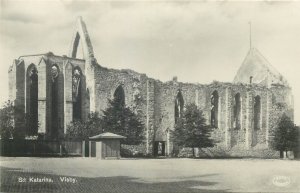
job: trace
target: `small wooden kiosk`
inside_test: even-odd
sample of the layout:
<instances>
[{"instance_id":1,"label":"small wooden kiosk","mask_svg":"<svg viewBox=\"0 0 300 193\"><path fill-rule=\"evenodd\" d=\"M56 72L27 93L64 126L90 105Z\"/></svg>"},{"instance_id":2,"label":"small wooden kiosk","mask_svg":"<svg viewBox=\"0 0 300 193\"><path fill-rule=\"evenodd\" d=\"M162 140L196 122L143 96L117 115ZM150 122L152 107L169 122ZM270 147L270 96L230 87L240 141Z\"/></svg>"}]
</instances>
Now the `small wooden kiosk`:
<instances>
[{"instance_id":1,"label":"small wooden kiosk","mask_svg":"<svg viewBox=\"0 0 300 193\"><path fill-rule=\"evenodd\" d=\"M89 138L89 157L96 157L102 159L119 159L120 157L120 140L126 138L126 137L108 132L107 132Z\"/></svg>"}]
</instances>

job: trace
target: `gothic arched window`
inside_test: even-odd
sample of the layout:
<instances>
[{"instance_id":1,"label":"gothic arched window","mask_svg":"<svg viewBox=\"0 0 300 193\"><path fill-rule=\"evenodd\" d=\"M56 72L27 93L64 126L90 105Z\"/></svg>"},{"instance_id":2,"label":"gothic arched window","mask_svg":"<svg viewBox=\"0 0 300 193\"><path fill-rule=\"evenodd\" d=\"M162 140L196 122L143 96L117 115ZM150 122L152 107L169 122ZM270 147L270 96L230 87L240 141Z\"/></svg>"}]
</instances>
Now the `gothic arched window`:
<instances>
[{"instance_id":1,"label":"gothic arched window","mask_svg":"<svg viewBox=\"0 0 300 193\"><path fill-rule=\"evenodd\" d=\"M218 126L218 122L219 100L219 96L217 91L214 91L211 96L211 126L217 128Z\"/></svg>"},{"instance_id":2,"label":"gothic arched window","mask_svg":"<svg viewBox=\"0 0 300 193\"><path fill-rule=\"evenodd\" d=\"M177 95L175 101L175 123L177 123L178 119L182 117L183 115L184 102L182 94L180 90L177 93Z\"/></svg>"},{"instance_id":3,"label":"gothic arched window","mask_svg":"<svg viewBox=\"0 0 300 193\"><path fill-rule=\"evenodd\" d=\"M125 93L123 88L120 84L116 89L113 96L114 96L114 102L116 102L118 106L122 108L125 107Z\"/></svg>"},{"instance_id":4,"label":"gothic arched window","mask_svg":"<svg viewBox=\"0 0 300 193\"><path fill-rule=\"evenodd\" d=\"M38 73L36 68L34 64L32 64L28 67L27 72L27 101L28 107L27 105L28 111L27 110L28 114L27 126L28 128L27 134L32 135L37 134L38 130Z\"/></svg>"},{"instance_id":5,"label":"gothic arched window","mask_svg":"<svg viewBox=\"0 0 300 193\"><path fill-rule=\"evenodd\" d=\"M58 119L59 115L58 110L58 83L59 69L57 65L53 65L51 68L51 73L52 83L51 90L52 92L51 97L52 101L51 108L52 109L51 114L51 132L52 138L57 138L58 136L59 123Z\"/></svg>"},{"instance_id":6,"label":"gothic arched window","mask_svg":"<svg viewBox=\"0 0 300 193\"><path fill-rule=\"evenodd\" d=\"M234 98L234 113L233 111L234 117L234 123L233 127L237 129L240 129L241 127L241 98L240 93L237 93Z\"/></svg>"},{"instance_id":7,"label":"gothic arched window","mask_svg":"<svg viewBox=\"0 0 300 193\"><path fill-rule=\"evenodd\" d=\"M258 94L254 99L254 116L253 114L254 118L254 128L255 130L259 130L261 126L261 98Z\"/></svg>"},{"instance_id":8,"label":"gothic arched window","mask_svg":"<svg viewBox=\"0 0 300 193\"><path fill-rule=\"evenodd\" d=\"M73 121L74 119L79 120L81 120L81 114L82 110L81 109L82 102L81 87L82 83L81 76L82 78L82 73L80 69L81 68L75 67L73 71L72 82L72 91L73 109Z\"/></svg>"}]
</instances>

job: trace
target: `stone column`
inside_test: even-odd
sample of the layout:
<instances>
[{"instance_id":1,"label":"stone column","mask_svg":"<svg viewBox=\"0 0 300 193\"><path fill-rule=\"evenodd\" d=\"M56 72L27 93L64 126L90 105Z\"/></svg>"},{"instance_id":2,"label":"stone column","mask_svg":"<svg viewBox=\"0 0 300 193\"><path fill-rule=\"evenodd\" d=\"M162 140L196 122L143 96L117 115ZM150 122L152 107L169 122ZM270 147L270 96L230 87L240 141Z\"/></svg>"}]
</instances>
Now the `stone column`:
<instances>
[{"instance_id":1,"label":"stone column","mask_svg":"<svg viewBox=\"0 0 300 193\"><path fill-rule=\"evenodd\" d=\"M24 67L25 67L24 72L24 76L23 74L24 78L24 83L23 81L24 87L24 102L25 114L25 116L28 112L29 114L27 104L28 99L27 96L28 98L27 94L28 90L27 92L28 87L27 89L28 85L27 84L27 77L28 79L27 75L27 71L28 65L25 64Z\"/></svg>"},{"instance_id":2,"label":"stone column","mask_svg":"<svg viewBox=\"0 0 300 193\"><path fill-rule=\"evenodd\" d=\"M38 71L38 119L39 123L38 132L40 134L45 134L46 132L46 119L47 109L46 105L47 83L47 66L46 62L42 57L42 59L38 65L37 69Z\"/></svg>"},{"instance_id":3,"label":"stone column","mask_svg":"<svg viewBox=\"0 0 300 193\"><path fill-rule=\"evenodd\" d=\"M170 154L170 137L169 132L170 132L168 128L166 132L167 134L167 150L166 153L168 157Z\"/></svg>"},{"instance_id":4,"label":"stone column","mask_svg":"<svg viewBox=\"0 0 300 193\"><path fill-rule=\"evenodd\" d=\"M262 129L262 124L263 120L262 122L263 108L262 109L263 105L262 101L263 103L262 97L261 95L261 99L260 110L260 129Z\"/></svg>"},{"instance_id":5,"label":"stone column","mask_svg":"<svg viewBox=\"0 0 300 193\"><path fill-rule=\"evenodd\" d=\"M14 117L14 121L15 127L16 129L23 128L23 127L25 124L24 118L25 114L25 106L26 102L25 97L26 94L25 89L25 81L26 79L24 75L25 75L25 65L23 60L20 60L16 66L16 71L14 75L15 77L16 75L15 84L16 82L15 88L16 86L16 99L14 102L14 104L18 111L15 112Z\"/></svg>"},{"instance_id":6,"label":"stone column","mask_svg":"<svg viewBox=\"0 0 300 193\"><path fill-rule=\"evenodd\" d=\"M9 80L8 84L10 85L8 85L9 91L9 95L8 95L10 100L14 103L16 99L16 86L17 88L16 79L16 70L17 62L19 61L15 60L14 60L13 64L9 68L8 74Z\"/></svg>"},{"instance_id":7,"label":"stone column","mask_svg":"<svg viewBox=\"0 0 300 193\"><path fill-rule=\"evenodd\" d=\"M241 94L240 96L240 105L241 103L240 108L241 106L240 111L240 128L242 131L243 127L243 121L244 123L243 116L243 98Z\"/></svg>"},{"instance_id":8,"label":"stone column","mask_svg":"<svg viewBox=\"0 0 300 193\"><path fill-rule=\"evenodd\" d=\"M146 85L146 96L147 94L146 99L146 152L148 155L149 151L149 81L147 78Z\"/></svg>"},{"instance_id":9,"label":"stone column","mask_svg":"<svg viewBox=\"0 0 300 193\"><path fill-rule=\"evenodd\" d=\"M225 144L226 148L230 148L231 144L230 146L230 135L229 131L228 118L229 113L228 112L228 105L229 99L228 92L228 88L226 88L225 91L225 104L224 102L225 106L224 104L225 108L224 106L225 110L225 118L224 116L225 120L224 119L225 127ZM220 112L217 114L220 114L221 110L220 108Z\"/></svg>"},{"instance_id":10,"label":"stone column","mask_svg":"<svg viewBox=\"0 0 300 193\"><path fill-rule=\"evenodd\" d=\"M66 133L67 126L73 119L73 110L72 91L72 82L73 68L71 63L67 62L65 66L64 64L64 133Z\"/></svg>"},{"instance_id":11,"label":"stone column","mask_svg":"<svg viewBox=\"0 0 300 193\"><path fill-rule=\"evenodd\" d=\"M252 137L251 128L251 124L250 120L251 116L250 111L250 102L253 100L250 100L251 95L250 95L248 91L247 92L245 104L246 112L246 120L245 125L246 129L245 136L245 143L246 149L249 149L251 144L251 135Z\"/></svg>"},{"instance_id":12,"label":"stone column","mask_svg":"<svg viewBox=\"0 0 300 193\"><path fill-rule=\"evenodd\" d=\"M85 65L86 81L86 85L89 90L90 102L89 100L90 106L89 104L90 110L90 112L96 112L96 105L95 98L96 94L95 88L96 90L95 77L95 71L94 66L91 66L92 64L86 60ZM88 67L89 66L91 67Z\"/></svg>"},{"instance_id":13,"label":"stone column","mask_svg":"<svg viewBox=\"0 0 300 193\"><path fill-rule=\"evenodd\" d=\"M269 92L267 92L266 101L266 144L268 147L269 143Z\"/></svg>"}]
</instances>

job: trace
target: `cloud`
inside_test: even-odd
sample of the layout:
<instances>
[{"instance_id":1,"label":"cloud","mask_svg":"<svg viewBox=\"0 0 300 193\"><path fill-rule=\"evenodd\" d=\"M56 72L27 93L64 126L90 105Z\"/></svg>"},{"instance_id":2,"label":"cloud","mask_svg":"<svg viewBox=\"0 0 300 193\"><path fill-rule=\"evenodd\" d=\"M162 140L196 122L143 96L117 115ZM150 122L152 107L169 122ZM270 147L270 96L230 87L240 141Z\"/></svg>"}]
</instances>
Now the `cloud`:
<instances>
[{"instance_id":1,"label":"cloud","mask_svg":"<svg viewBox=\"0 0 300 193\"><path fill-rule=\"evenodd\" d=\"M0 18L3 20L5 20L13 22L18 22L27 23L25 24L30 23L37 23L42 22L35 17L34 16L21 13L12 13L10 14L2 14L4 15Z\"/></svg>"}]
</instances>

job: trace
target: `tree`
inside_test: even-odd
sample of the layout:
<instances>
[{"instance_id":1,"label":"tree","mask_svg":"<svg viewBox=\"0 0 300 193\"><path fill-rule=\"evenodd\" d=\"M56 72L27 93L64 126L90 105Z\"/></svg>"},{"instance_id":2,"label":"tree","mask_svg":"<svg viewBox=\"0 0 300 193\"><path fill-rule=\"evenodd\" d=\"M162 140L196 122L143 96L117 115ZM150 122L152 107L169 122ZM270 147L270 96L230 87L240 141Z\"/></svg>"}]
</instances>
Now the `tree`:
<instances>
[{"instance_id":1,"label":"tree","mask_svg":"<svg viewBox=\"0 0 300 193\"><path fill-rule=\"evenodd\" d=\"M2 139L8 139L13 137L14 131L14 107L12 102L10 101L6 101L2 109L0 109L0 134Z\"/></svg>"},{"instance_id":2,"label":"tree","mask_svg":"<svg viewBox=\"0 0 300 193\"><path fill-rule=\"evenodd\" d=\"M271 142L273 149L280 151L280 154L282 158L283 152L286 152L286 157L287 155L287 151L293 151L297 148L298 142L298 132L297 126L295 126L292 120L285 114L283 114L280 119L274 131L273 136L272 142Z\"/></svg>"},{"instance_id":3,"label":"tree","mask_svg":"<svg viewBox=\"0 0 300 193\"><path fill-rule=\"evenodd\" d=\"M203 113L200 109L199 110L195 104L191 104L187 105L182 117L177 121L174 131L172 133L172 137L175 144L179 146L186 147L191 147L193 150L193 156L195 157L194 147L203 148L210 147L214 146L213 141L210 137L212 129L213 128L207 125L206 124L206 120L204 117Z\"/></svg>"},{"instance_id":4,"label":"tree","mask_svg":"<svg viewBox=\"0 0 300 193\"><path fill-rule=\"evenodd\" d=\"M26 131L31 125L29 124L30 122L29 116L22 113L22 110L18 107L14 105L12 101L9 100L4 103L4 105L0 110L0 134L2 139L11 139L9 138L18 139L24 139L25 137ZM17 128L15 122L24 123L26 124L18 124Z\"/></svg>"},{"instance_id":5,"label":"tree","mask_svg":"<svg viewBox=\"0 0 300 193\"><path fill-rule=\"evenodd\" d=\"M121 135L125 136L124 143L130 145L136 145L140 144L143 140L144 139L143 130L144 126L137 116L129 108L125 106L124 100L120 97L115 96L113 100L109 100L109 105L107 109L103 111L102 123L103 129L106 132L110 132Z\"/></svg>"},{"instance_id":6,"label":"tree","mask_svg":"<svg viewBox=\"0 0 300 193\"><path fill-rule=\"evenodd\" d=\"M32 115L28 114L25 114L25 121L26 135L29 136L36 136L38 135L38 131L39 123L38 121L33 121L33 119L34 119Z\"/></svg>"},{"instance_id":7,"label":"tree","mask_svg":"<svg viewBox=\"0 0 300 193\"><path fill-rule=\"evenodd\" d=\"M101 118L99 115L99 113L90 113L87 120L86 121L82 121L76 120L70 123L67 127L67 129L65 137L69 139L74 139L85 140L92 136L97 135L103 132L103 130L101 126Z\"/></svg>"}]
</instances>

